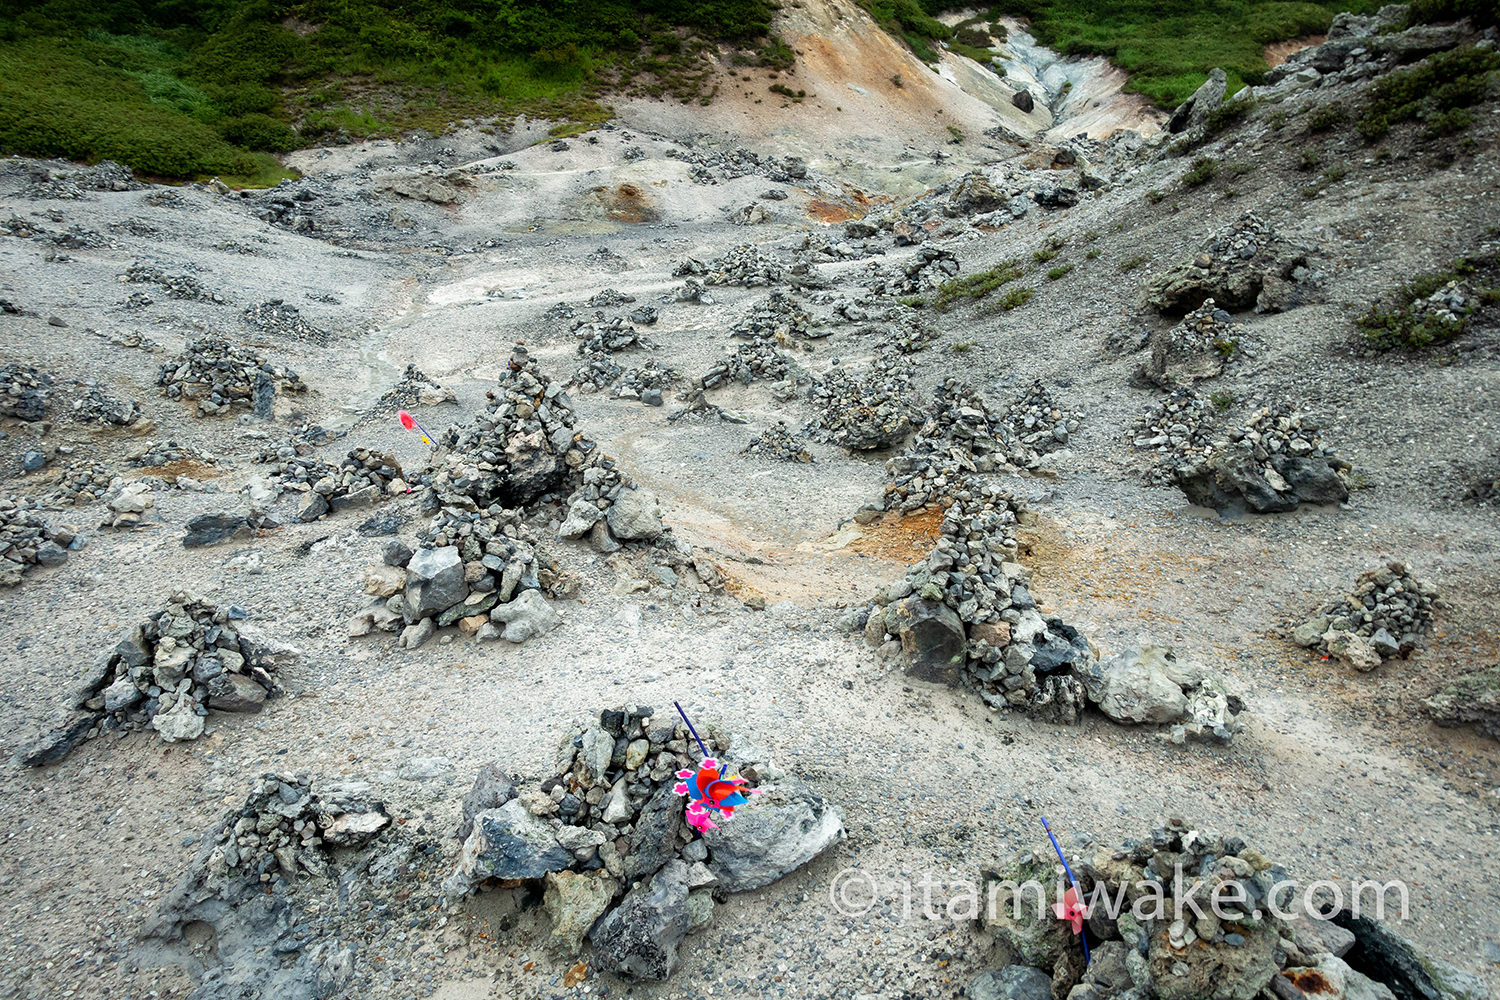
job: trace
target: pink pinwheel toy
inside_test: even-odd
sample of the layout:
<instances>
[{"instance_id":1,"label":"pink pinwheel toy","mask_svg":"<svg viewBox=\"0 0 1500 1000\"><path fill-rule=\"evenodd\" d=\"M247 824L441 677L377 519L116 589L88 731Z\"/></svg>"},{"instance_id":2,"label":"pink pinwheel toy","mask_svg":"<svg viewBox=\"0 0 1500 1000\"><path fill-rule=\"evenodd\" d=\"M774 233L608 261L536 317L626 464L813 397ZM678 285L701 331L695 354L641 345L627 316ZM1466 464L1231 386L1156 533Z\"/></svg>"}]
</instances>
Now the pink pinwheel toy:
<instances>
[{"instance_id":1,"label":"pink pinwheel toy","mask_svg":"<svg viewBox=\"0 0 1500 1000\"><path fill-rule=\"evenodd\" d=\"M1057 918L1069 924L1074 934L1081 934L1084 920L1087 915L1087 908L1080 899L1076 885L1068 888L1063 897L1062 901L1053 904L1054 912Z\"/></svg>"},{"instance_id":2,"label":"pink pinwheel toy","mask_svg":"<svg viewBox=\"0 0 1500 1000\"><path fill-rule=\"evenodd\" d=\"M741 790L750 791L747 780L736 775L721 776L717 759L705 758L696 772L688 769L678 770L675 775L681 780L674 787L675 794L687 794L691 799L685 811L689 825L700 832L718 828L711 818L712 812L718 812L725 818L732 817L735 807L748 802Z\"/></svg>"}]
</instances>

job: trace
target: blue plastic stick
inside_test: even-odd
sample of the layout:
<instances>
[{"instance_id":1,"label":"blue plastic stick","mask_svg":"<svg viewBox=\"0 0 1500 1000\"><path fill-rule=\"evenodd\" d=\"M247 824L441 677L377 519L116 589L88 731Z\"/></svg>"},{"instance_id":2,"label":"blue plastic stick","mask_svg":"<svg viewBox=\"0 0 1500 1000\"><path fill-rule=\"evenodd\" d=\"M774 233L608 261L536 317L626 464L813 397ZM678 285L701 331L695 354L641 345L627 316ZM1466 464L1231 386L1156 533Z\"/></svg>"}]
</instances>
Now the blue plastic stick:
<instances>
[{"instance_id":1,"label":"blue plastic stick","mask_svg":"<svg viewBox=\"0 0 1500 1000\"><path fill-rule=\"evenodd\" d=\"M708 758L711 756L706 749L701 739L697 734L695 729L678 702L674 701L674 705L688 727L699 747L703 757Z\"/></svg>"},{"instance_id":2,"label":"blue plastic stick","mask_svg":"<svg viewBox=\"0 0 1500 1000\"><path fill-rule=\"evenodd\" d=\"M1075 877L1046 818L1042 815L1041 822L1062 864L1072 886L1077 894L1080 905L1083 901L1083 895ZM1090 955L1085 931L1080 927L1080 935L1084 956L1085 966L1089 965Z\"/></svg>"}]
</instances>

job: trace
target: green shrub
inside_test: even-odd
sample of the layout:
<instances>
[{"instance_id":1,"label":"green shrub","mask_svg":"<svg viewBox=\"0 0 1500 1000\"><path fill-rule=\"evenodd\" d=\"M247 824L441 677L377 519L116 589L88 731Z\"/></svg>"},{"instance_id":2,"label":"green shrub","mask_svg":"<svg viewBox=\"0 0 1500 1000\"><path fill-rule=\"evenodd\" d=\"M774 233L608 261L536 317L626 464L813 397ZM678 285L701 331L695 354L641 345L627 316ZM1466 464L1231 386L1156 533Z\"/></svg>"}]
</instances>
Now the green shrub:
<instances>
[{"instance_id":1,"label":"green shrub","mask_svg":"<svg viewBox=\"0 0 1500 1000\"><path fill-rule=\"evenodd\" d=\"M1375 141L1385 136L1393 125L1416 118L1441 119L1440 128L1458 130L1465 128L1472 119L1451 113L1478 103L1484 99L1496 70L1500 70L1500 53L1470 45L1434 55L1409 69L1391 73L1375 82L1364 114L1355 126L1367 141Z\"/></svg>"},{"instance_id":2,"label":"green shrub","mask_svg":"<svg viewBox=\"0 0 1500 1000\"><path fill-rule=\"evenodd\" d=\"M1397 349L1416 350L1451 340L1465 330L1471 317L1481 306L1493 303L1500 297L1500 286L1485 287L1481 282L1500 281L1500 258L1491 254L1487 257L1457 259L1446 269L1420 275L1398 288L1387 301L1375 303L1355 322L1373 348L1382 351ZM1445 316L1433 311L1420 309L1415 306L1454 280L1474 279L1471 284L1480 284L1464 313Z\"/></svg>"},{"instance_id":3,"label":"green shrub","mask_svg":"<svg viewBox=\"0 0 1500 1000\"><path fill-rule=\"evenodd\" d=\"M1310 171L1315 169L1322 163L1322 155L1320 151L1314 148L1305 148L1300 153L1296 165L1298 170L1303 171Z\"/></svg>"},{"instance_id":4,"label":"green shrub","mask_svg":"<svg viewBox=\"0 0 1500 1000\"><path fill-rule=\"evenodd\" d=\"M1218 161L1208 157L1197 157L1190 168L1182 177L1182 185L1187 186L1200 186L1213 178L1218 171Z\"/></svg>"},{"instance_id":5,"label":"green shrub","mask_svg":"<svg viewBox=\"0 0 1500 1000\"><path fill-rule=\"evenodd\" d=\"M1047 279L1051 281L1059 280L1073 270L1075 265L1068 263L1051 268L1046 274Z\"/></svg>"},{"instance_id":6,"label":"green shrub","mask_svg":"<svg viewBox=\"0 0 1500 1000\"><path fill-rule=\"evenodd\" d=\"M301 146L300 136L286 123L264 114L254 113L230 118L220 123L219 131L230 143L250 149L271 152L289 152Z\"/></svg>"},{"instance_id":7,"label":"green shrub","mask_svg":"<svg viewBox=\"0 0 1500 1000\"><path fill-rule=\"evenodd\" d=\"M1128 273L1149 262L1150 258L1148 256L1137 254L1121 262L1118 269L1122 273Z\"/></svg>"},{"instance_id":8,"label":"green shrub","mask_svg":"<svg viewBox=\"0 0 1500 1000\"><path fill-rule=\"evenodd\" d=\"M995 305L998 310L1010 311L1026 303L1034 294L1034 289L1027 287L1018 287L1010 290L998 299Z\"/></svg>"},{"instance_id":9,"label":"green shrub","mask_svg":"<svg viewBox=\"0 0 1500 1000\"><path fill-rule=\"evenodd\" d=\"M946 311L960 298L980 299L996 289L1023 276L1024 271L1019 261L1012 260L1003 262L985 271L950 280L940 285L932 304L938 311Z\"/></svg>"},{"instance_id":10,"label":"green shrub","mask_svg":"<svg viewBox=\"0 0 1500 1000\"><path fill-rule=\"evenodd\" d=\"M1331 104L1321 108L1310 117L1308 125L1309 130L1313 132L1326 132L1347 121L1347 113L1341 105Z\"/></svg>"},{"instance_id":11,"label":"green shrub","mask_svg":"<svg viewBox=\"0 0 1500 1000\"><path fill-rule=\"evenodd\" d=\"M1092 260L1097 259L1101 254L1100 248L1092 247L1087 250L1086 255L1085 255L1087 259Z\"/></svg>"}]
</instances>

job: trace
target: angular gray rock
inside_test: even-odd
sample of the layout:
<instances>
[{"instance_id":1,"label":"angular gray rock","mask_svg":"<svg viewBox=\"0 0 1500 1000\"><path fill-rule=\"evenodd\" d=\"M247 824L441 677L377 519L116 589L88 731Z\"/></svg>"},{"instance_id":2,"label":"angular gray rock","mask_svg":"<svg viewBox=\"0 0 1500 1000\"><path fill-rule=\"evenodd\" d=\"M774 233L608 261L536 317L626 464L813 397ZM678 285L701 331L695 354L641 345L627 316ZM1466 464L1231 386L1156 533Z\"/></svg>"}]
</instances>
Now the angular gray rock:
<instances>
[{"instance_id":1,"label":"angular gray rock","mask_svg":"<svg viewBox=\"0 0 1500 1000\"><path fill-rule=\"evenodd\" d=\"M736 809L733 818L704 833L703 839L711 853L710 869L722 888L732 892L747 891L766 886L813 859L846 835L840 816L832 804L806 787L802 782L788 774L762 794L751 795L747 804Z\"/></svg>"},{"instance_id":2,"label":"angular gray rock","mask_svg":"<svg viewBox=\"0 0 1500 1000\"><path fill-rule=\"evenodd\" d=\"M967 990L968 1000L1052 1000L1052 978L1036 967L1021 965L1010 965L1003 969L986 971L973 980Z\"/></svg>"},{"instance_id":3,"label":"angular gray rock","mask_svg":"<svg viewBox=\"0 0 1500 1000\"><path fill-rule=\"evenodd\" d=\"M450 545L439 548L424 548L416 551L406 566L408 580L405 595L407 608L417 617L429 617L457 604L467 596L468 589L464 579L464 565L457 546Z\"/></svg>"},{"instance_id":4,"label":"angular gray rock","mask_svg":"<svg viewBox=\"0 0 1500 1000\"><path fill-rule=\"evenodd\" d=\"M597 965L627 980L664 980L670 976L678 962L677 949L688 930L692 919L687 906L689 894L688 865L675 859L666 864L649 882L632 890L617 907L600 921L589 935Z\"/></svg>"},{"instance_id":5,"label":"angular gray rock","mask_svg":"<svg viewBox=\"0 0 1500 1000\"><path fill-rule=\"evenodd\" d=\"M651 491L638 488L634 489L623 489L609 510L607 516L609 527L614 536L622 540L649 540L658 537L664 529L658 506L657 496Z\"/></svg>"},{"instance_id":6,"label":"angular gray rock","mask_svg":"<svg viewBox=\"0 0 1500 1000\"><path fill-rule=\"evenodd\" d=\"M566 869L572 861L571 855L559 845L550 825L525 810L519 800L512 800L497 808L484 810L474 814L470 833L460 853L457 870L473 884L487 878L512 879L538 879L549 873Z\"/></svg>"},{"instance_id":7,"label":"angular gray rock","mask_svg":"<svg viewBox=\"0 0 1500 1000\"><path fill-rule=\"evenodd\" d=\"M1189 702L1182 689L1169 674L1166 659L1172 655L1170 648L1148 645L1141 648L1128 648L1115 656L1100 662L1098 676L1085 681L1089 697L1105 715L1117 722L1160 724L1178 722L1183 716Z\"/></svg>"},{"instance_id":8,"label":"angular gray rock","mask_svg":"<svg viewBox=\"0 0 1500 1000\"><path fill-rule=\"evenodd\" d=\"M1207 80L1186 100L1174 112L1167 124L1168 131L1173 134L1179 134L1204 124L1210 114L1219 107L1225 98L1227 87L1227 77L1224 70L1217 67L1211 70Z\"/></svg>"},{"instance_id":9,"label":"angular gray rock","mask_svg":"<svg viewBox=\"0 0 1500 1000\"><path fill-rule=\"evenodd\" d=\"M561 618L540 593L534 590L526 590L509 603L499 605L490 612L490 621L504 624L503 638L507 641L518 644L536 636L549 632L561 624Z\"/></svg>"},{"instance_id":10,"label":"angular gray rock","mask_svg":"<svg viewBox=\"0 0 1500 1000\"><path fill-rule=\"evenodd\" d=\"M893 604L885 610L886 629L900 639L907 662L906 673L916 679L957 686L965 661L967 647L963 624L957 614L945 605L915 596Z\"/></svg>"},{"instance_id":11,"label":"angular gray rock","mask_svg":"<svg viewBox=\"0 0 1500 1000\"><path fill-rule=\"evenodd\" d=\"M1425 711L1440 726L1453 727L1471 725L1480 733L1500 740L1500 663L1459 677L1453 682L1435 693L1424 702Z\"/></svg>"}]
</instances>

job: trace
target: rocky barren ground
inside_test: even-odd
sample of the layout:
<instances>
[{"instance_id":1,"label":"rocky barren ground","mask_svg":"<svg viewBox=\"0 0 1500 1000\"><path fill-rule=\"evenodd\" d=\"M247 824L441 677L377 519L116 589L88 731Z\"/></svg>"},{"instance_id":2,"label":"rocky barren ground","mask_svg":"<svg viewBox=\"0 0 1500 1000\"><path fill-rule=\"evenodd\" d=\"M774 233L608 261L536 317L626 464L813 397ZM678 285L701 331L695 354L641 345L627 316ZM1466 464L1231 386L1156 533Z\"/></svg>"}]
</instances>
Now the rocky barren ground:
<instances>
[{"instance_id":1,"label":"rocky barren ground","mask_svg":"<svg viewBox=\"0 0 1500 1000\"><path fill-rule=\"evenodd\" d=\"M1367 74L1333 70L1320 85L1294 78L1188 157L1162 155L1166 141L1029 138L1010 124L955 144L931 121L827 124L796 107L626 105L605 129L553 143L539 126L338 147L291 156L306 178L265 193L163 187L76 165L10 159L0 165L0 363L35 367L52 379L43 420L0 417L4 496L40 501L49 524L73 526L0 597L0 730L17 760L0 775L0 990L9 996L955 996L1004 962L972 921L901 919L900 879L962 880L1043 843L1041 813L1071 842L1116 846L1174 818L1243 839L1299 879L1407 881L1412 913L1399 932L1492 989L1500 984L1500 883L1495 878L1500 751L1481 731L1435 726L1422 702L1458 677L1500 661L1500 528L1492 485L1500 476L1500 331L1490 305L1455 340L1419 353L1370 354L1354 319L1404 280L1497 248L1500 113L1480 103L1465 151L1447 158L1419 133L1393 133L1379 157L1353 133L1309 131L1319 107L1358 100ZM538 889L504 887L445 901L465 792L486 763L535 785L556 774L554 748L613 707L660 719L674 702L758 747L841 816L847 836L774 884L720 897L667 982L631 982L550 946ZM1204 666L1243 702L1231 743L1169 740L1170 726L1119 724L1088 702L1071 725L977 685L962 656L947 685L917 678L925 651L866 627L870 611L906 601L898 582L935 547L947 500L903 517L886 492L911 441L944 442L975 414L934 408L934 390L951 377L968 384L1001 416L1039 380L1061 410L1060 436L994 433L981 476L1025 504L1006 557L1043 615L1078 629L1088 662L1154 643ZM546 592L561 625L520 642L482 641L453 626L409 649L392 634L350 635L392 538L421 549L434 451L395 419L403 405L437 438L483 412L517 345L569 398L580 430L658 502L672 542L559 539L572 485L527 506L524 521L553 574L516 592ZM153 729L107 731L41 768L20 764L99 656L183 589L231 613L226 622L301 651L265 679L272 692L257 713L209 712L200 739L167 743ZM306 908L277 930L199 914L177 940L141 939L213 834L270 772L367 782L393 821L374 851L287 889ZM1251 421L1260 407L1289 401L1344 465L1344 502L1293 505L1268 477L1282 512L1197 507L1161 472L1140 422L1176 381L1200 382L1214 440ZM1434 622L1366 673L1328 645L1300 648L1290 631L1391 560L1439 592ZM336 467L352 447L390 455L410 488L303 522L304 493L270 495L272 464L253 461L312 423L344 436L303 449ZM240 402L210 416L157 385L184 349L210 334L266 359ZM1214 316L1202 345L1151 302L1202 255L1206 275L1258 265L1276 257L1271 290ZM615 337L629 325L648 343L605 353L604 366L674 368L657 406L572 384L586 336ZM692 386L758 333L777 378ZM841 915L828 896L839 871L857 865L883 888L869 914ZM985 295L936 308L940 285L1008 263L1026 273ZM89 389L140 407L133 424L74 419ZM725 254L771 262L770 285L712 284ZM195 517L251 517L235 534L206 547L182 544ZM744 451L781 421L810 464ZM1346 167L1311 195L1302 148ZM71 471L91 468L92 501L71 505L57 492ZM841 386L863 383L891 405L871 423ZM1195 154L1222 164L1210 184L1182 182ZM1184 343L1185 369L1154 361L1161 343ZM1033 294L1010 310L995 304L1019 286ZM852 451L838 428L884 446ZM984 614L956 608L972 640ZM409 365L452 394L409 383ZM679 295L696 280L711 302Z\"/></svg>"}]
</instances>

